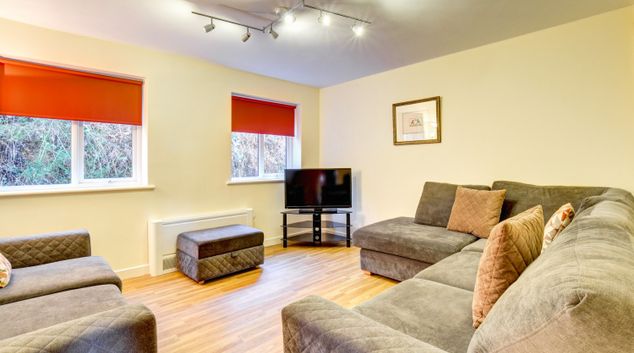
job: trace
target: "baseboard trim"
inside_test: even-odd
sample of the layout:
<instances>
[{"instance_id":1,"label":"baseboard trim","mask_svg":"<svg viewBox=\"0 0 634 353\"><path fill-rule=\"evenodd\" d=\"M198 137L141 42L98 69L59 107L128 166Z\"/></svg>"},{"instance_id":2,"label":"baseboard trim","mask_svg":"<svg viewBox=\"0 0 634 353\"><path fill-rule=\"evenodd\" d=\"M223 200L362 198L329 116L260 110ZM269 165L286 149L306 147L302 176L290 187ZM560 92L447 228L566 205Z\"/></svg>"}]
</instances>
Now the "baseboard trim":
<instances>
[{"instance_id":1,"label":"baseboard trim","mask_svg":"<svg viewBox=\"0 0 634 353\"><path fill-rule=\"evenodd\" d=\"M282 242L280 238L278 237L274 237L276 238L269 238L264 240L264 247L268 247L281 244Z\"/></svg>"},{"instance_id":2,"label":"baseboard trim","mask_svg":"<svg viewBox=\"0 0 634 353\"><path fill-rule=\"evenodd\" d=\"M149 265L147 264L142 264L144 265L140 265L126 268L117 270L115 270L115 272L120 278L125 279L126 279L143 276L149 274Z\"/></svg>"}]
</instances>

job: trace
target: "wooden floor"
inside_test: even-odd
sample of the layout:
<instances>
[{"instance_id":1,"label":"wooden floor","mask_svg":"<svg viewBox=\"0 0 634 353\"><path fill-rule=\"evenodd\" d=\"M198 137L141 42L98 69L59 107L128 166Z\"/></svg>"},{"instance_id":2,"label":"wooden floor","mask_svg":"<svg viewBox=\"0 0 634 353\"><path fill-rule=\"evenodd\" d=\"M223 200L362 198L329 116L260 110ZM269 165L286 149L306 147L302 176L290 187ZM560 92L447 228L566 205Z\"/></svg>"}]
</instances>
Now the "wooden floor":
<instances>
[{"instance_id":1,"label":"wooden floor","mask_svg":"<svg viewBox=\"0 0 634 353\"><path fill-rule=\"evenodd\" d=\"M200 285L179 273L173 273L153 278L146 276L124 281L124 295L130 302L146 304L155 314L158 321L158 336L159 352L181 352L282 353L281 317L280 312L285 305L309 295L320 295L345 307L354 306L372 297L397 283L382 277L363 273L359 268L359 249L340 247L291 247L284 249L280 246L266 248L265 263L258 269L241 273Z\"/></svg>"}]
</instances>

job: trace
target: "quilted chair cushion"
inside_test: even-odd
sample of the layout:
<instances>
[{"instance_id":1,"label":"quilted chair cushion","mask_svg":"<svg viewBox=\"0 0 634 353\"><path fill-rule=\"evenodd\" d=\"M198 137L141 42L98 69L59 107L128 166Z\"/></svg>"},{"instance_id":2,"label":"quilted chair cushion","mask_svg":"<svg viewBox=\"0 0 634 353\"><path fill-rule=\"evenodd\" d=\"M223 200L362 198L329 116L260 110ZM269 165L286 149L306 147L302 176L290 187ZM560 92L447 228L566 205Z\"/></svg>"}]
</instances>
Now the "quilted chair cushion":
<instances>
[{"instance_id":1,"label":"quilted chair cushion","mask_svg":"<svg viewBox=\"0 0 634 353\"><path fill-rule=\"evenodd\" d=\"M0 331L0 340L52 326L57 324L123 306L126 302L118 288L113 285L102 285L70 290L2 305L0 309L3 322L10 322L10 325L3 325Z\"/></svg>"},{"instance_id":2,"label":"quilted chair cushion","mask_svg":"<svg viewBox=\"0 0 634 353\"><path fill-rule=\"evenodd\" d=\"M140 353L157 353L156 320L151 311L142 305L127 305L122 307L84 317L0 341L0 353L127 353L131 352Z\"/></svg>"},{"instance_id":3,"label":"quilted chair cushion","mask_svg":"<svg viewBox=\"0 0 634 353\"><path fill-rule=\"evenodd\" d=\"M38 265L75 258L89 256L91 255L90 242L90 236L86 230L78 230L74 231L19 237L13 237L0 239L0 253L4 254L11 263L14 269L19 268Z\"/></svg>"},{"instance_id":4,"label":"quilted chair cushion","mask_svg":"<svg viewBox=\"0 0 634 353\"><path fill-rule=\"evenodd\" d=\"M113 284L121 289L121 280L112 270L105 260L101 257L91 256L46 264L21 268L13 270L13 277L8 286L0 290L0 305L77 288L106 284Z\"/></svg>"},{"instance_id":5,"label":"quilted chair cushion","mask_svg":"<svg viewBox=\"0 0 634 353\"><path fill-rule=\"evenodd\" d=\"M544 228L543 211L541 206L537 206L497 225L492 231L479 264L473 298L473 327L477 328L482 322L495 303L511 284L515 282L521 274L540 254L542 245Z\"/></svg>"}]
</instances>

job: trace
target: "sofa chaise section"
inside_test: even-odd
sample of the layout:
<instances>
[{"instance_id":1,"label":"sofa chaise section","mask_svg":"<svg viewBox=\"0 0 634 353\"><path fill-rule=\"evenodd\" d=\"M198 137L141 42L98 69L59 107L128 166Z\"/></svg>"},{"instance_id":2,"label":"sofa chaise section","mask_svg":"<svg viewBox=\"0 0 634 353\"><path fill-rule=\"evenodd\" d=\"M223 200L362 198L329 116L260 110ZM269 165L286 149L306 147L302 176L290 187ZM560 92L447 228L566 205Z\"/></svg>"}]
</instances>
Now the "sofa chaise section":
<instances>
[{"instance_id":1,"label":"sofa chaise section","mask_svg":"<svg viewBox=\"0 0 634 353\"><path fill-rule=\"evenodd\" d=\"M411 278L423 269L459 251L469 244L477 240L475 236L458 232L450 231L443 227L432 226L415 223L412 217L400 217L376 223L363 227L355 231L353 235L353 244L362 249L361 268L372 273L375 273L399 280L405 280Z\"/></svg>"}]
</instances>

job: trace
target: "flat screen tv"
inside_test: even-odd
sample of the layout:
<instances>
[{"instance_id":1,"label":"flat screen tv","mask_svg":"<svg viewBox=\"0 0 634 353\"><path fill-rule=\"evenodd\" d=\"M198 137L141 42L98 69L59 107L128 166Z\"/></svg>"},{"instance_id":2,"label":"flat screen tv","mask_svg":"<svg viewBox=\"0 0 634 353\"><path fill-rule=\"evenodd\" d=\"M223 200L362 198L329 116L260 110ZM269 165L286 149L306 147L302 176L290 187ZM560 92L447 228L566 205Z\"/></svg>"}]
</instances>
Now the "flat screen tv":
<instances>
[{"instance_id":1,"label":"flat screen tv","mask_svg":"<svg viewBox=\"0 0 634 353\"><path fill-rule=\"evenodd\" d=\"M285 208L312 209L337 208L348 208L352 207L352 199L351 195L352 181L352 174L350 168L335 168L331 169L285 169Z\"/></svg>"}]
</instances>

